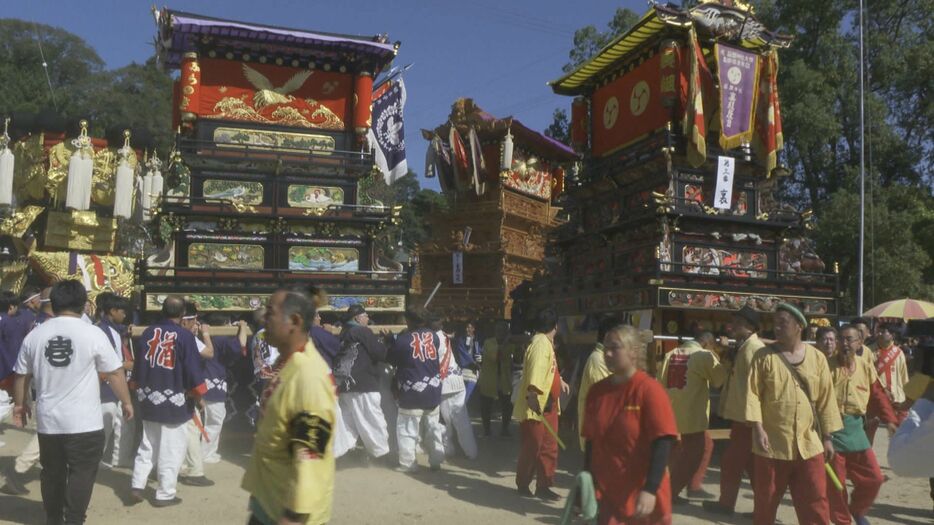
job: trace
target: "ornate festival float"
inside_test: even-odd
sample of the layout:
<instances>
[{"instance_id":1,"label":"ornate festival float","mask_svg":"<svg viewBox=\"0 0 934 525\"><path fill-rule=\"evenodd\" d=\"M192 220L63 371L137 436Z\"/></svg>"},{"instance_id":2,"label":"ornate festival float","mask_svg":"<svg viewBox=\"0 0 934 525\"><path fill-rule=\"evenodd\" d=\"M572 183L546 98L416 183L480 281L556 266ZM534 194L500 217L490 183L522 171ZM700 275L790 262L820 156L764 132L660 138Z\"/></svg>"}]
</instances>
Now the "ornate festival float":
<instances>
[{"instance_id":1,"label":"ornate festival float","mask_svg":"<svg viewBox=\"0 0 934 525\"><path fill-rule=\"evenodd\" d=\"M115 128L102 133L107 138L92 138L89 134L89 122L84 120L68 123L52 109L36 113L21 112L2 118L0 130L0 288L20 293L26 284L45 286L62 279L76 279L84 283L92 302L100 292L108 291L130 298L135 286L135 258L143 253L147 238L146 223L149 219L149 201L142 191L144 181L152 183L154 165L143 150L134 147L150 147L151 137L144 129L137 132Z\"/></svg>"},{"instance_id":2,"label":"ornate festival float","mask_svg":"<svg viewBox=\"0 0 934 525\"><path fill-rule=\"evenodd\" d=\"M692 326L718 330L731 312L747 305L763 312L771 312L781 300L797 305L807 316L831 317L837 314L838 276L827 272L806 236L811 212L800 212L776 199L777 184L788 172L779 161L782 145L781 115L777 87L778 51L791 44L791 37L771 32L757 21L752 10L738 2L703 2L688 9L655 4L631 30L620 35L586 63L550 84L556 93L573 97L571 130L573 146L584 156L582 172L568 183L567 222L553 233L546 275L534 283L530 295L533 306L555 305L572 333L594 330L596 314L623 312L631 323L667 336L687 336ZM669 349L676 342L668 341L657 350Z\"/></svg>"},{"instance_id":3,"label":"ornate festival float","mask_svg":"<svg viewBox=\"0 0 934 525\"><path fill-rule=\"evenodd\" d=\"M470 99L459 99L453 105L448 122L432 130L423 130L423 137L430 142L426 162L426 176L437 176L450 207L433 215L431 221L432 238L418 248L418 275L422 288L422 304L434 292L430 307L451 319L510 319L514 292L524 282L530 280L542 269L547 233L558 224L556 201L563 192L565 173L579 156L567 146L527 127L513 117L497 118L484 111Z\"/></svg>"},{"instance_id":4,"label":"ornate festival float","mask_svg":"<svg viewBox=\"0 0 934 525\"><path fill-rule=\"evenodd\" d=\"M366 190L377 172L365 138L370 125L373 80L395 57L399 44L388 43L386 36L363 37L331 34L230 21L164 9L156 12L158 58L165 68L180 71L174 90L176 148L164 169L165 191L156 211L164 248L141 264L140 273L146 311L158 310L167 293L182 293L198 303L202 310L241 311L256 309L278 287L291 284L315 284L330 293L327 309L342 310L355 303L363 303L376 320L394 318L404 309L409 280L400 265L382 263L373 243L393 218L393 210L372 199Z\"/></svg>"}]
</instances>

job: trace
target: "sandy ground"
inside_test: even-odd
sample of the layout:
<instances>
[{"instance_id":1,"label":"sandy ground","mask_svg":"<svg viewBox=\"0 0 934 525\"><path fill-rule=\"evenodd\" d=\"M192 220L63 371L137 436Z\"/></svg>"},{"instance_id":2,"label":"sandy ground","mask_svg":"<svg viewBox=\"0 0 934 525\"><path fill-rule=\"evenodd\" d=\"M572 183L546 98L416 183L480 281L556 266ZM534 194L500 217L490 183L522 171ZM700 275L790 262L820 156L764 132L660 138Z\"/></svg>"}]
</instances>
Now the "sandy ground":
<instances>
[{"instance_id":1,"label":"sandy ground","mask_svg":"<svg viewBox=\"0 0 934 525\"><path fill-rule=\"evenodd\" d=\"M480 438L480 459L474 462L456 459L448 463L441 472L406 475L381 467L366 467L355 457L342 458L338 465L332 523L353 525L411 523L441 523L448 525L535 523L558 524L562 506L518 497L513 485L517 438ZM246 494L238 487L248 458L251 437L248 432L230 428L225 430L221 449L224 459L220 464L206 465L207 476L218 483L210 488L179 487L179 496L185 501L177 507L157 509L146 503L131 507L124 506L121 499L127 493L130 472L101 468L88 515L88 523L121 524L233 524L246 522ZM884 486L870 515L873 524L912 524L934 523L927 479L898 478L883 465L883 471L892 478ZM42 524L44 520L37 468L28 474L27 488L32 492L26 497L0 496L0 523ZM749 518L737 517L723 522L703 511L698 500L675 508L674 524L727 523L750 523ZM0 451L0 468L11 468L12 458L30 436L27 432L5 426L0 439L7 443ZM581 460L579 452L569 451L560 455L556 490L564 495ZM752 512L752 499L748 484L743 485L737 511ZM784 525L797 522L787 496L779 512L779 518ZM708 471L706 489L717 494L717 457ZM881 432L874 448L884 465L888 438ZM574 444L569 434L564 441Z\"/></svg>"}]
</instances>

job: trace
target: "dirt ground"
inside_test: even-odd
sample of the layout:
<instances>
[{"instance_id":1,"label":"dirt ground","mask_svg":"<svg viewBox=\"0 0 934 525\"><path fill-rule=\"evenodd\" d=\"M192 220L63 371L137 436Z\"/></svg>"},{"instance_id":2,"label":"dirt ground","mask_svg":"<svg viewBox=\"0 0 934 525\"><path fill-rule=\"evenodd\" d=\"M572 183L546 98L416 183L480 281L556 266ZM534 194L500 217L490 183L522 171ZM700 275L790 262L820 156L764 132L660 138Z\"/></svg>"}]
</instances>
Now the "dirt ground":
<instances>
[{"instance_id":1,"label":"dirt ground","mask_svg":"<svg viewBox=\"0 0 934 525\"><path fill-rule=\"evenodd\" d=\"M480 458L473 462L457 459L447 463L442 471L406 475L381 467L366 467L355 457L343 458L338 462L332 524L354 524L439 523L458 525L538 523L559 524L562 504L547 504L537 500L518 497L513 485L517 438L480 438ZM157 509L146 503L131 507L124 506L121 499L128 491L130 472L101 468L88 514L89 524L234 524L247 522L246 495L239 487L251 440L250 432L227 428L223 436L221 449L224 459L220 464L206 465L207 476L218 483L208 488L179 487L179 497L185 501L177 507ZM883 472L892 478L884 485L870 516L873 524L915 525L934 522L927 479L899 478L885 467L885 451L889 441L881 431L874 448L883 465ZM24 497L0 496L0 523L43 524L44 520L37 469L29 472L27 487L32 493ZM674 524L729 523L750 523L750 519L739 516L723 522L703 511L699 501L675 507ZM12 458L30 437L27 432L5 426L0 437L6 444L0 451L0 469L11 469ZM564 496L581 461L579 452L569 451L560 454L556 490ZM716 456L706 478L706 490L717 494L718 464ZM743 485L737 511L752 512L752 499L748 484ZM778 514L782 524L797 522L787 496ZM563 439L573 446L572 435Z\"/></svg>"}]
</instances>

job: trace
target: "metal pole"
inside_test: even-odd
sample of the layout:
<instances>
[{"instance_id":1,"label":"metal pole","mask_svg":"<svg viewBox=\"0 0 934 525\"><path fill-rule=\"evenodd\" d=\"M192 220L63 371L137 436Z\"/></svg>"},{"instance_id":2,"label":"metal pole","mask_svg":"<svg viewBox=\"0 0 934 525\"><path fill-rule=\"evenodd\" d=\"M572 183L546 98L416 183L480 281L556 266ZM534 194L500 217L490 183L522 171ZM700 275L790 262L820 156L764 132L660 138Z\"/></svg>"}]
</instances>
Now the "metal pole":
<instances>
[{"instance_id":1,"label":"metal pole","mask_svg":"<svg viewBox=\"0 0 934 525\"><path fill-rule=\"evenodd\" d=\"M859 104L860 116L860 168L859 174L860 182L860 208L858 254L857 312L858 316L863 314L864 308L864 252L865 230L865 118L864 95L864 47L863 30L864 22L863 18L864 0L859 0L859 7Z\"/></svg>"},{"instance_id":2,"label":"metal pole","mask_svg":"<svg viewBox=\"0 0 934 525\"><path fill-rule=\"evenodd\" d=\"M423 308L427 308L430 303L433 299L440 288L442 283L439 281L434 288L432 292L424 304Z\"/></svg>"}]
</instances>

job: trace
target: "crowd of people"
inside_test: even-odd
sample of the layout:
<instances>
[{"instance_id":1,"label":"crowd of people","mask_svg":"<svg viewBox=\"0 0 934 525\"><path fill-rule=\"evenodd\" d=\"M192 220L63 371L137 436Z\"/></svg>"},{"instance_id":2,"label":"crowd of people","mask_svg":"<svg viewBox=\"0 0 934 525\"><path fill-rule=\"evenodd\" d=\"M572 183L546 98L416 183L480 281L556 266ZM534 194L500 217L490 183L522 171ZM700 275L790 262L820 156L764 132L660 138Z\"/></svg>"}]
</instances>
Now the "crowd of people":
<instances>
[{"instance_id":1,"label":"crowd of people","mask_svg":"<svg viewBox=\"0 0 934 525\"><path fill-rule=\"evenodd\" d=\"M913 400L932 395L928 382L909 380L909 358L896 342L901 326L856 320L837 329L823 326L813 334L803 313L784 303L769 318L748 307L733 313L723 335L701 330L655 361L653 336L609 315L598 323L598 342L592 350L573 357L561 348L556 313L545 308L520 328L501 320L484 326L473 321L456 327L432 311L414 305L405 311L406 329L398 334L374 332L366 308L354 304L338 317L321 318L322 291L288 287L273 294L266 305L239 322L218 313L199 315L197 305L172 295L163 300L160 320L136 329L129 322L135 313L126 299L104 292L90 305L82 283L64 280L45 290L29 290L22 298L0 293L0 387L12 393L14 425L35 425L36 433L0 481L0 493L26 495L22 475L39 462L43 503L49 523L83 523L100 466L132 469L126 504L178 505L177 484L211 487L204 465L218 462L223 428L235 414L247 415L256 435L242 485L249 494L250 524L328 522L337 459L350 455L409 474L419 471L418 452L426 453L428 470L438 470L452 455L474 460L479 452L468 408L471 397L478 394L482 435L493 436L493 411L500 411L499 436L509 437L513 419L518 423L519 443L515 480L518 496L554 501L561 497L553 490L562 431L575 426L584 458L571 499L585 517L603 524L671 523L673 506L701 498L707 511L732 516L744 473L754 491L754 524L774 523L780 501L789 489L799 523L863 524L884 480L871 445L878 425L895 434ZM710 426L725 419L730 435L720 460L720 494L709 494L702 486L715 448ZM767 324L773 333L759 337Z\"/></svg>"}]
</instances>

